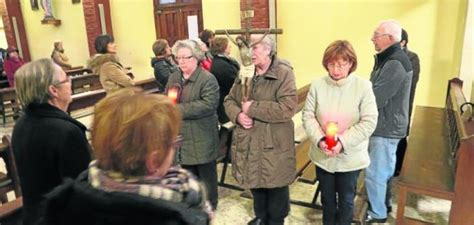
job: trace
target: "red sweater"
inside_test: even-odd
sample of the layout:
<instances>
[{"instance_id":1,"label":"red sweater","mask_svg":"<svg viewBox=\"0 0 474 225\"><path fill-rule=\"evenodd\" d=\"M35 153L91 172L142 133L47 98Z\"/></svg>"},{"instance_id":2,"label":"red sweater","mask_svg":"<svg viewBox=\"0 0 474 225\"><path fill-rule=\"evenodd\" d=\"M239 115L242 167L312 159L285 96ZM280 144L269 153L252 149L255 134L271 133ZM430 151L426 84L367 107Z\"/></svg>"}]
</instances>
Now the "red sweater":
<instances>
[{"instance_id":1,"label":"red sweater","mask_svg":"<svg viewBox=\"0 0 474 225\"><path fill-rule=\"evenodd\" d=\"M9 84L10 87L14 87L15 86L14 77L15 72L23 65L25 64L25 63L22 58L9 58L4 61L4 70L6 74Z\"/></svg>"}]
</instances>

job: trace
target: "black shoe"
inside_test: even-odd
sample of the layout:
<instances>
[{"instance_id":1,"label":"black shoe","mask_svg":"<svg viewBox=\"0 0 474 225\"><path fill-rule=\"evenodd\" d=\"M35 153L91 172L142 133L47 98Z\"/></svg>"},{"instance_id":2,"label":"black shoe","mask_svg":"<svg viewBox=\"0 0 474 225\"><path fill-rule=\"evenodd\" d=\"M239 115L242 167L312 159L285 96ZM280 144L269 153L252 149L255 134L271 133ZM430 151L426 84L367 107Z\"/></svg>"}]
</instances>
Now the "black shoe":
<instances>
[{"instance_id":1,"label":"black shoe","mask_svg":"<svg viewBox=\"0 0 474 225\"><path fill-rule=\"evenodd\" d=\"M387 218L377 219L378 218L373 218L369 215L368 214L365 220L365 223L369 224L376 223L385 223L387 220Z\"/></svg>"},{"instance_id":2,"label":"black shoe","mask_svg":"<svg viewBox=\"0 0 474 225\"><path fill-rule=\"evenodd\" d=\"M392 206L387 206L387 214L390 214L392 211Z\"/></svg>"},{"instance_id":3,"label":"black shoe","mask_svg":"<svg viewBox=\"0 0 474 225\"><path fill-rule=\"evenodd\" d=\"M249 224L247 225L264 225L263 221L257 217L256 217L247 223Z\"/></svg>"}]
</instances>

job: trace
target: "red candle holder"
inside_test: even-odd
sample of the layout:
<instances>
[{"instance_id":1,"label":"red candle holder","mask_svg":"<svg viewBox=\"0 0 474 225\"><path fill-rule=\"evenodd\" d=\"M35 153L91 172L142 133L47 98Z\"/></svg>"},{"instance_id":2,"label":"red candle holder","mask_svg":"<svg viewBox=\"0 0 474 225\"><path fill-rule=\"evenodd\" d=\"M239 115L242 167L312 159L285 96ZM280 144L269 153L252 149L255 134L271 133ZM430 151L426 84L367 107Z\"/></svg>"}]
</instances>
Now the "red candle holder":
<instances>
[{"instance_id":1,"label":"red candle holder","mask_svg":"<svg viewBox=\"0 0 474 225\"><path fill-rule=\"evenodd\" d=\"M331 150L337 143L337 134L338 130L337 123L333 122L330 122L327 124L326 131L325 141L328 149Z\"/></svg>"}]
</instances>

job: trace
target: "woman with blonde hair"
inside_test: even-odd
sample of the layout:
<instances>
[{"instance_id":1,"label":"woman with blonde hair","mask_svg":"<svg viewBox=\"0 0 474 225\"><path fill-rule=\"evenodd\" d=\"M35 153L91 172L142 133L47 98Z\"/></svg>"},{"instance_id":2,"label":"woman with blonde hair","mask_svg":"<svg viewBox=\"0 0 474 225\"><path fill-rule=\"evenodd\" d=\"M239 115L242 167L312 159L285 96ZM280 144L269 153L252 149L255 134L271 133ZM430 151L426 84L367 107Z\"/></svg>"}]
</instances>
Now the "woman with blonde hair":
<instances>
[{"instance_id":1,"label":"woman with blonde hair","mask_svg":"<svg viewBox=\"0 0 474 225\"><path fill-rule=\"evenodd\" d=\"M181 116L177 107L165 96L148 94L139 89L131 88L126 88L110 94L96 105L92 127L91 139L94 153L96 160L91 163L88 171L84 173L74 182L70 181L50 194L45 216L47 224L207 224L211 214L210 206L206 199L204 189L192 174L187 170L172 166L176 149L181 141L179 134Z\"/></svg>"}]
</instances>

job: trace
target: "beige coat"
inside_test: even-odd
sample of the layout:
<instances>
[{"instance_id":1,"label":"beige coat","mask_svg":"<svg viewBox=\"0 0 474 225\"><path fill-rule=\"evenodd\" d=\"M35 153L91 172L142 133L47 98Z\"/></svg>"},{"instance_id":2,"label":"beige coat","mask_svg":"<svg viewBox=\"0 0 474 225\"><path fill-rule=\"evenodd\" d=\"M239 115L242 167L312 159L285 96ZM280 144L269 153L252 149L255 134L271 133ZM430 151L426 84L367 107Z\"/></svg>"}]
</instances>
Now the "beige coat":
<instances>
[{"instance_id":1,"label":"beige coat","mask_svg":"<svg viewBox=\"0 0 474 225\"><path fill-rule=\"evenodd\" d=\"M375 129L377 122L378 113L375 98L370 81L361 78L351 74L349 77L336 81L332 80L328 75L313 82L311 86L302 112L303 116L302 120L306 132L312 143L309 156L315 165L331 173L338 172L347 172L362 169L368 166L370 162L368 151L369 138ZM318 143L325 135L326 125L330 122L336 122L339 129L337 135L343 147L342 153L334 157L329 157L319 149Z\"/></svg>"},{"instance_id":2,"label":"beige coat","mask_svg":"<svg viewBox=\"0 0 474 225\"><path fill-rule=\"evenodd\" d=\"M229 94L224 101L225 110L229 118L236 126L233 133L232 152L232 164L233 175L241 186L245 188L272 188L286 186L294 181L296 173L296 165L294 139L294 125L292 119L297 107L297 100L295 78L292 67L287 62L274 57L271 65L267 72L252 82L250 99L254 101L250 107L249 114L254 120L254 126L246 131L236 120L241 110L242 95L241 80L237 78Z\"/></svg>"},{"instance_id":3,"label":"beige coat","mask_svg":"<svg viewBox=\"0 0 474 225\"><path fill-rule=\"evenodd\" d=\"M129 87L134 85L134 82L131 77L127 75L127 71L119 62L117 58L114 54L98 54L92 57L88 63L88 67L91 68L92 72L99 75L101 84L108 94L125 87Z\"/></svg>"}]
</instances>

